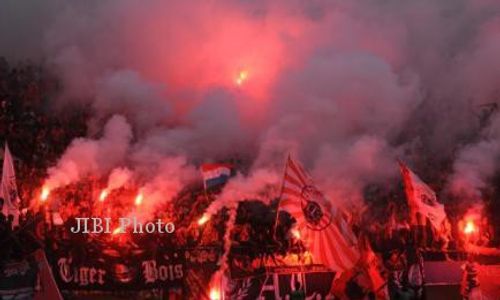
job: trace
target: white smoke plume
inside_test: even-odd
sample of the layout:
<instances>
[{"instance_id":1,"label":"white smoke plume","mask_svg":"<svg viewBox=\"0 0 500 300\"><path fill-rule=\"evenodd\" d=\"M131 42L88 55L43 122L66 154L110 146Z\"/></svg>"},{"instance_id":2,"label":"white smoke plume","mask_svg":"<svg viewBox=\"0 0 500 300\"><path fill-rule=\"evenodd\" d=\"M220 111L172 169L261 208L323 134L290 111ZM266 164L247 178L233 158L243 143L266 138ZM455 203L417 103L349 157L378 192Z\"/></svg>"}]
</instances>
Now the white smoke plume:
<instances>
[{"instance_id":1,"label":"white smoke plume","mask_svg":"<svg viewBox=\"0 0 500 300\"><path fill-rule=\"evenodd\" d=\"M279 189L282 178L282 174L271 171L268 169L257 169L247 176L245 176L240 173L229 181L215 201L210 204L206 211L207 216L212 216L225 207L231 209L237 209L238 205L240 201L260 199L269 201L279 196Z\"/></svg>"},{"instance_id":2,"label":"white smoke plume","mask_svg":"<svg viewBox=\"0 0 500 300\"><path fill-rule=\"evenodd\" d=\"M165 203L173 199L187 183L194 181L199 175L197 169L187 163L185 157L182 157L165 157L157 162L157 167L154 171L152 178L144 177L148 179L140 190L142 193L144 200L137 212L137 216L143 220L150 218L155 215L162 214L160 205Z\"/></svg>"},{"instance_id":3,"label":"white smoke plume","mask_svg":"<svg viewBox=\"0 0 500 300\"><path fill-rule=\"evenodd\" d=\"M108 120L104 127L102 137L98 139L80 138L75 139L67 149L56 165L48 170L48 177L44 186L50 190L71 184L89 175L99 176L103 176L113 168L122 163L126 156L132 136L131 128L123 116L115 115Z\"/></svg>"},{"instance_id":4,"label":"white smoke plume","mask_svg":"<svg viewBox=\"0 0 500 300\"><path fill-rule=\"evenodd\" d=\"M500 118L497 114L492 121L491 125L485 128L480 138L476 143L467 145L463 147L458 154L453 167L453 174L450 178L449 187L452 193L458 196L462 199L470 200L477 202L481 202L481 190L488 187L493 176L498 169L500 162Z\"/></svg>"},{"instance_id":5,"label":"white smoke plume","mask_svg":"<svg viewBox=\"0 0 500 300\"><path fill-rule=\"evenodd\" d=\"M112 170L109 176L107 185L106 189L110 192L116 189L118 189L124 186L132 179L133 173L127 168L119 167Z\"/></svg>"}]
</instances>

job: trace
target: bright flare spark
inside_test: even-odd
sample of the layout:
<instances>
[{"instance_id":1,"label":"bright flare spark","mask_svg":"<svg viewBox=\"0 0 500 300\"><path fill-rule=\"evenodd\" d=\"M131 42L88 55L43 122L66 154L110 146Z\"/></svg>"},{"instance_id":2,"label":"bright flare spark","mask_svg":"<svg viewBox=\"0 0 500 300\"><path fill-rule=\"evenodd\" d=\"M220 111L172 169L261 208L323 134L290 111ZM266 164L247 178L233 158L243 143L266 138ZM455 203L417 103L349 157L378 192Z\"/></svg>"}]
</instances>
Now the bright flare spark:
<instances>
[{"instance_id":1,"label":"bright flare spark","mask_svg":"<svg viewBox=\"0 0 500 300\"><path fill-rule=\"evenodd\" d=\"M41 201L44 202L48 199L50 192L49 188L47 187L43 187L42 190L40 197Z\"/></svg>"},{"instance_id":2,"label":"bright flare spark","mask_svg":"<svg viewBox=\"0 0 500 300\"><path fill-rule=\"evenodd\" d=\"M244 70L241 70L235 80L235 84L239 86L241 86L248 78L248 71Z\"/></svg>"},{"instance_id":3,"label":"bright flare spark","mask_svg":"<svg viewBox=\"0 0 500 300\"><path fill-rule=\"evenodd\" d=\"M101 202L102 202L106 199L108 195L108 191L105 189L100 193L99 200Z\"/></svg>"},{"instance_id":4,"label":"bright flare spark","mask_svg":"<svg viewBox=\"0 0 500 300\"><path fill-rule=\"evenodd\" d=\"M291 229L291 234L292 234L294 238L299 239L301 239L301 235L299 230L297 229Z\"/></svg>"},{"instance_id":5,"label":"bright flare spark","mask_svg":"<svg viewBox=\"0 0 500 300\"><path fill-rule=\"evenodd\" d=\"M212 288L210 292L209 297L212 300L220 300L221 296L220 298L220 293L218 289Z\"/></svg>"},{"instance_id":6,"label":"bright flare spark","mask_svg":"<svg viewBox=\"0 0 500 300\"><path fill-rule=\"evenodd\" d=\"M203 215L198 221L198 225L201 226L205 224L210 218L208 215Z\"/></svg>"},{"instance_id":7,"label":"bright flare spark","mask_svg":"<svg viewBox=\"0 0 500 300\"><path fill-rule=\"evenodd\" d=\"M136 196L135 200L135 204L136 206L140 206L141 205L143 200L143 196L142 193L140 193Z\"/></svg>"},{"instance_id":8,"label":"bright flare spark","mask_svg":"<svg viewBox=\"0 0 500 300\"><path fill-rule=\"evenodd\" d=\"M473 221L467 221L467 222L463 230L465 234L469 235L475 232L476 232L477 229Z\"/></svg>"},{"instance_id":9,"label":"bright flare spark","mask_svg":"<svg viewBox=\"0 0 500 300\"><path fill-rule=\"evenodd\" d=\"M114 231L113 229L112 235L116 235L122 233L123 233L121 229L121 227L117 227Z\"/></svg>"}]
</instances>

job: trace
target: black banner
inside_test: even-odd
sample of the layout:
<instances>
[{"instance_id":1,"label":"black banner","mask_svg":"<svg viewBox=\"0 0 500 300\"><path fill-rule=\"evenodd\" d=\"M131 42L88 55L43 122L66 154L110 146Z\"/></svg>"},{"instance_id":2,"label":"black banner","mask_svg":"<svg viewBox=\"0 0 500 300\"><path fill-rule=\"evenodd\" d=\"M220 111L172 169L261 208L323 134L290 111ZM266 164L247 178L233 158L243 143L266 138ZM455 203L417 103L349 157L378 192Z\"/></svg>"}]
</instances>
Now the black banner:
<instances>
[{"instance_id":1,"label":"black banner","mask_svg":"<svg viewBox=\"0 0 500 300\"><path fill-rule=\"evenodd\" d=\"M136 290L156 288L161 288L182 287L185 275L186 264L184 251L164 251L153 257L139 256L122 258L103 255L96 257L88 257L78 261L68 253L61 252L55 255L51 258L53 271L55 278L58 283L60 289L65 290Z\"/></svg>"},{"instance_id":2,"label":"black banner","mask_svg":"<svg viewBox=\"0 0 500 300\"><path fill-rule=\"evenodd\" d=\"M183 289L187 285L192 294L206 295L209 280L219 267L218 263L222 249L215 247L190 249L162 250L155 254L141 252L134 255L122 255L116 251L108 250L96 253L92 256L86 257L73 257L70 251L61 251L51 256L51 263L56 281L61 290L125 291L142 290L157 288L166 289ZM255 299L259 294L268 297L284 297L292 292L295 282L299 281L309 296L326 296L330 289L334 273L327 271L324 267L315 265L282 267L269 269L264 273L261 268L246 268L242 270L233 264L231 269L236 274L254 274L243 278L235 278L226 280L226 294L231 300L233 296L239 299Z\"/></svg>"},{"instance_id":3,"label":"black banner","mask_svg":"<svg viewBox=\"0 0 500 300\"><path fill-rule=\"evenodd\" d=\"M29 259L23 260L18 262L8 263L2 266L0 270L0 295L14 295L28 293L32 293L34 289L37 280L38 268L33 258L29 256Z\"/></svg>"},{"instance_id":4,"label":"black banner","mask_svg":"<svg viewBox=\"0 0 500 300\"><path fill-rule=\"evenodd\" d=\"M295 283L299 281L301 289L305 290L307 298L315 299L320 296L322 300L328 295L335 273L324 270L324 268L307 267L303 268L299 267L287 267L285 268L276 268L269 273L237 280L230 280L226 286L225 295L227 299L238 299L245 300L256 299L260 296L266 299L283 299L291 294L295 287Z\"/></svg>"},{"instance_id":5,"label":"black banner","mask_svg":"<svg viewBox=\"0 0 500 300\"><path fill-rule=\"evenodd\" d=\"M58 285L61 290L123 291L134 291L151 289L178 290L184 290L197 299L207 298L208 285L211 277L219 268L218 263L222 250L219 246L191 249L161 250L153 256L151 253L139 252L134 255L125 255L113 250L108 250L97 252L87 257L72 257L71 251L60 251L51 257L53 272ZM254 299L261 295L269 298L284 297L293 291L295 282L300 282L302 287L306 290L308 296L326 296L329 292L334 274L320 265L295 266L268 268L266 273L256 262L244 268L237 264L231 264L231 272L239 276L229 279L225 279L226 295L231 299ZM239 277L246 274L251 276Z\"/></svg>"}]
</instances>

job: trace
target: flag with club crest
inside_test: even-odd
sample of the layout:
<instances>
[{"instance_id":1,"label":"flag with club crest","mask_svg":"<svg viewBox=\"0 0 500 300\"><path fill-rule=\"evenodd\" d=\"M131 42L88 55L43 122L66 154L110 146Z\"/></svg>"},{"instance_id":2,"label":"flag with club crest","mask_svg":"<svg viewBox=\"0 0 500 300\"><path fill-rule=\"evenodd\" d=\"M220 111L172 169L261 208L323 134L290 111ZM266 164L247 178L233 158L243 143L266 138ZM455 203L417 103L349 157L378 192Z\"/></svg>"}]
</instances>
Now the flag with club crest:
<instances>
[{"instance_id":1,"label":"flag with club crest","mask_svg":"<svg viewBox=\"0 0 500 300\"><path fill-rule=\"evenodd\" d=\"M318 260L326 266L337 272L342 272L351 269L357 262L360 256L356 239L340 210L332 206L332 202L328 201L299 163L288 157L285 172L279 209L285 210L289 213L296 219L301 238L313 256L314 260Z\"/></svg>"},{"instance_id":2,"label":"flag with club crest","mask_svg":"<svg viewBox=\"0 0 500 300\"><path fill-rule=\"evenodd\" d=\"M3 166L2 179L0 185L0 195L4 200L4 204L2 212L5 216L12 215L14 216L13 224L14 226L18 225L19 219L19 209L20 201L17 190L14 163L12 156L6 142L5 147L3 161Z\"/></svg>"},{"instance_id":3,"label":"flag with club crest","mask_svg":"<svg viewBox=\"0 0 500 300\"><path fill-rule=\"evenodd\" d=\"M441 230L443 223L446 218L446 213L444 209L444 205L438 202L435 192L426 184L412 171L406 166L403 162L399 161L400 168L404 184L411 215L411 221L415 224L415 216L418 211L423 216L428 218L437 230Z\"/></svg>"}]
</instances>

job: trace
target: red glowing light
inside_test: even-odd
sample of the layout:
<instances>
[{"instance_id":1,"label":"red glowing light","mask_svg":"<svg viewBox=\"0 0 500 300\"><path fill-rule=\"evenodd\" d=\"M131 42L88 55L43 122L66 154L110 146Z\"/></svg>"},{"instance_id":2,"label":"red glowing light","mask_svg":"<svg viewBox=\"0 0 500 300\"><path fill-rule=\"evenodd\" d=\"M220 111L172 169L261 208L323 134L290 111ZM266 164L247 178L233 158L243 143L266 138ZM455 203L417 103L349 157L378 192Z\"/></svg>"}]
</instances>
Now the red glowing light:
<instances>
[{"instance_id":1,"label":"red glowing light","mask_svg":"<svg viewBox=\"0 0 500 300\"><path fill-rule=\"evenodd\" d=\"M101 202L102 202L106 199L108 195L108 191L105 189L100 193L99 200Z\"/></svg>"},{"instance_id":2,"label":"red glowing light","mask_svg":"<svg viewBox=\"0 0 500 300\"><path fill-rule=\"evenodd\" d=\"M291 233L294 238L297 239L301 239L301 235L299 230L297 229L291 229Z\"/></svg>"},{"instance_id":3,"label":"red glowing light","mask_svg":"<svg viewBox=\"0 0 500 300\"><path fill-rule=\"evenodd\" d=\"M248 72L249 71L243 70L239 72L238 75L235 79L235 83L236 85L241 86L248 78Z\"/></svg>"},{"instance_id":4,"label":"red glowing light","mask_svg":"<svg viewBox=\"0 0 500 300\"><path fill-rule=\"evenodd\" d=\"M141 205L143 201L143 197L142 193L140 193L136 196L135 200L135 204L136 206L140 206Z\"/></svg>"},{"instance_id":5,"label":"red glowing light","mask_svg":"<svg viewBox=\"0 0 500 300\"><path fill-rule=\"evenodd\" d=\"M198 225L201 226L205 224L210 218L208 215L203 215L198 221Z\"/></svg>"},{"instance_id":6,"label":"red glowing light","mask_svg":"<svg viewBox=\"0 0 500 300\"><path fill-rule=\"evenodd\" d=\"M217 289L216 288L212 288L210 292L209 296L211 300L220 300L221 298L220 291Z\"/></svg>"},{"instance_id":7,"label":"red glowing light","mask_svg":"<svg viewBox=\"0 0 500 300\"><path fill-rule=\"evenodd\" d=\"M40 199L43 203L44 202L48 199L50 192L49 188L47 187L43 187L42 190L40 197Z\"/></svg>"},{"instance_id":8,"label":"red glowing light","mask_svg":"<svg viewBox=\"0 0 500 300\"><path fill-rule=\"evenodd\" d=\"M469 235L475 233L477 230L476 226L472 220L468 220L470 221L467 221L465 226L463 230L463 232L467 235Z\"/></svg>"}]
</instances>

